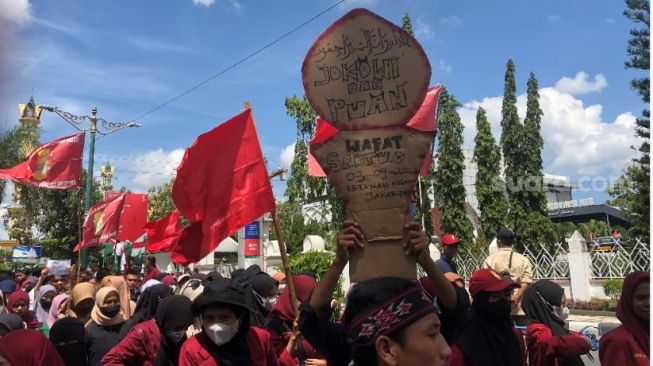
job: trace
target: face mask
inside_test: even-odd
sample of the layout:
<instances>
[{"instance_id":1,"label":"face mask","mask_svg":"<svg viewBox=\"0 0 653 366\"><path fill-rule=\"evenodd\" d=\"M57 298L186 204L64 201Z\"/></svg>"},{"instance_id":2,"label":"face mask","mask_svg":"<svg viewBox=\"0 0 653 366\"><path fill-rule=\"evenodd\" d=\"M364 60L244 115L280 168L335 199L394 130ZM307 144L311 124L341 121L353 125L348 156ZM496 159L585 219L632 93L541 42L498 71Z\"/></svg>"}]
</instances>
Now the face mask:
<instances>
[{"instance_id":1,"label":"face mask","mask_svg":"<svg viewBox=\"0 0 653 366\"><path fill-rule=\"evenodd\" d=\"M240 320L230 325L222 323L215 323L208 325L204 325L203 329L205 333L215 344L219 346L225 344L231 340L235 336L238 331L240 323Z\"/></svg>"},{"instance_id":2,"label":"face mask","mask_svg":"<svg viewBox=\"0 0 653 366\"><path fill-rule=\"evenodd\" d=\"M120 306L121 305L117 304L116 305L112 305L104 307L100 307L100 310L103 315L109 318L114 318L120 311Z\"/></svg>"},{"instance_id":3,"label":"face mask","mask_svg":"<svg viewBox=\"0 0 653 366\"><path fill-rule=\"evenodd\" d=\"M278 292L281 294L285 290L287 285L285 284L280 284L278 288Z\"/></svg>"},{"instance_id":4,"label":"face mask","mask_svg":"<svg viewBox=\"0 0 653 366\"><path fill-rule=\"evenodd\" d=\"M170 339L173 343L177 344L181 342L184 338L186 336L186 332L185 330L182 330L178 331L168 331L165 333L168 339Z\"/></svg>"},{"instance_id":5,"label":"face mask","mask_svg":"<svg viewBox=\"0 0 653 366\"><path fill-rule=\"evenodd\" d=\"M271 298L266 298L264 302L264 305L267 311L273 310L272 309L276 303L278 298L277 297L273 297Z\"/></svg>"},{"instance_id":6,"label":"face mask","mask_svg":"<svg viewBox=\"0 0 653 366\"><path fill-rule=\"evenodd\" d=\"M501 300L494 302L490 302L488 301L480 303L477 301L473 301L472 306L481 313L482 313L484 318L491 320L502 321L510 319L511 307L511 302L503 298Z\"/></svg>"},{"instance_id":7,"label":"face mask","mask_svg":"<svg viewBox=\"0 0 653 366\"><path fill-rule=\"evenodd\" d=\"M563 307L553 306L553 311L554 313L559 319L563 321L567 319L570 314L569 308L565 306Z\"/></svg>"},{"instance_id":8,"label":"face mask","mask_svg":"<svg viewBox=\"0 0 653 366\"><path fill-rule=\"evenodd\" d=\"M41 307L45 310L49 310L51 306L52 302L52 299L42 298L40 301L40 303Z\"/></svg>"}]
</instances>

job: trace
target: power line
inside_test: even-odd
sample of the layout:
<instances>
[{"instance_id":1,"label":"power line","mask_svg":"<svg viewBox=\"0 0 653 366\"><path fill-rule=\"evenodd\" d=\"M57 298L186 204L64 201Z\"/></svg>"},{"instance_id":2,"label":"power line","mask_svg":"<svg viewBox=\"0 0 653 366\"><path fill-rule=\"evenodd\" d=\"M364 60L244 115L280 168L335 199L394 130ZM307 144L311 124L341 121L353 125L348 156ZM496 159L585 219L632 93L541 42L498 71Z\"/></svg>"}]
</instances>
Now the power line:
<instances>
[{"instance_id":1,"label":"power line","mask_svg":"<svg viewBox=\"0 0 653 366\"><path fill-rule=\"evenodd\" d=\"M170 104L188 94L194 91L225 73L237 67L241 64L267 49L282 40L294 33L315 20L328 12L337 6L345 2L347 0L341 0L333 4L318 14L303 22L303 23L289 31L250 54L239 60L199 83L187 89L181 93L171 98L165 102L143 113L127 123L133 123L140 120L153 113L154 113Z\"/></svg>"}]
</instances>

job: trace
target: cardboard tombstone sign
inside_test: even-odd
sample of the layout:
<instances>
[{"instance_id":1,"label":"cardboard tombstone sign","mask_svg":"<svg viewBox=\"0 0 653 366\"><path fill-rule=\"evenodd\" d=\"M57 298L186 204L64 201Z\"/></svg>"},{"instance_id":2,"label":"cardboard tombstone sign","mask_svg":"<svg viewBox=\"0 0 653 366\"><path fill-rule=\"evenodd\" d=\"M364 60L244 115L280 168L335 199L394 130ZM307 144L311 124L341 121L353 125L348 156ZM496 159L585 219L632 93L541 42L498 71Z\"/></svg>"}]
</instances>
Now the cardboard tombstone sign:
<instances>
[{"instance_id":1,"label":"cardboard tombstone sign","mask_svg":"<svg viewBox=\"0 0 653 366\"><path fill-rule=\"evenodd\" d=\"M415 39L399 27L365 9L355 9L338 20L322 34L308 52L302 67L303 82L309 102L318 114L338 130L325 139L317 138L311 143L310 151L323 169L346 208L348 217L358 222L365 236L365 249L353 251L350 262L350 276L353 283L381 276L391 276L416 279L416 258L404 256L403 244L406 239L405 224L409 219L409 208L419 173L435 135L435 131L422 131L406 126L421 106L427 93L431 72L430 65L424 51Z\"/></svg>"},{"instance_id":2,"label":"cardboard tombstone sign","mask_svg":"<svg viewBox=\"0 0 653 366\"><path fill-rule=\"evenodd\" d=\"M426 93L431 74L430 64L420 44L411 36L401 28L365 9L354 9L332 24L317 40L309 50L302 66L302 78L308 100L317 113L340 130L372 128L404 125L421 105Z\"/></svg>"}]
</instances>

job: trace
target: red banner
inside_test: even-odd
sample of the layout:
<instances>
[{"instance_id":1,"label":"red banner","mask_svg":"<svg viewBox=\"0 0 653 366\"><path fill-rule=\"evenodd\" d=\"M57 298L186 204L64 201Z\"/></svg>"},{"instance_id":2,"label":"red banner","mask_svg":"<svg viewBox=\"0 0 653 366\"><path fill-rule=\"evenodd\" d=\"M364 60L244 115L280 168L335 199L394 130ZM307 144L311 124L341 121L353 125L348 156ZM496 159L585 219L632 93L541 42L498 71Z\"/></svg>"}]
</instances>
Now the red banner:
<instances>
[{"instance_id":1,"label":"red banner","mask_svg":"<svg viewBox=\"0 0 653 366\"><path fill-rule=\"evenodd\" d=\"M121 194L98 203L91 207L86 217L84 224L84 231L82 248L86 248L96 246L103 242L117 237L119 232L121 215L125 201L126 194Z\"/></svg>"},{"instance_id":2,"label":"red banner","mask_svg":"<svg viewBox=\"0 0 653 366\"><path fill-rule=\"evenodd\" d=\"M147 234L147 251L151 253L171 251L177 243L181 234L180 215L179 211L176 210L158 220L152 221L147 223L144 228Z\"/></svg>"},{"instance_id":3,"label":"red banner","mask_svg":"<svg viewBox=\"0 0 653 366\"><path fill-rule=\"evenodd\" d=\"M69 189L79 187L81 178L82 162L82 155L84 144L84 132L79 134L63 137L52 141L38 147L31 153L26 161L8 169L0 169L0 179L9 180L17 183L26 184L53 189Z\"/></svg>"},{"instance_id":4,"label":"red banner","mask_svg":"<svg viewBox=\"0 0 653 366\"><path fill-rule=\"evenodd\" d=\"M127 193L125 196L124 206L120 218L120 225L117 239L121 241L129 241L133 243L135 242L145 234L145 229L144 227L147 222L147 214L148 194L139 194Z\"/></svg>"},{"instance_id":5,"label":"red banner","mask_svg":"<svg viewBox=\"0 0 653 366\"><path fill-rule=\"evenodd\" d=\"M178 168L172 191L173 200L180 213L190 220L193 225L186 229L172 255L173 261L182 265L197 262L214 250L222 240L249 223L275 208L274 197L250 109L246 110L210 131L198 137L191 147L186 150L184 157Z\"/></svg>"}]
</instances>

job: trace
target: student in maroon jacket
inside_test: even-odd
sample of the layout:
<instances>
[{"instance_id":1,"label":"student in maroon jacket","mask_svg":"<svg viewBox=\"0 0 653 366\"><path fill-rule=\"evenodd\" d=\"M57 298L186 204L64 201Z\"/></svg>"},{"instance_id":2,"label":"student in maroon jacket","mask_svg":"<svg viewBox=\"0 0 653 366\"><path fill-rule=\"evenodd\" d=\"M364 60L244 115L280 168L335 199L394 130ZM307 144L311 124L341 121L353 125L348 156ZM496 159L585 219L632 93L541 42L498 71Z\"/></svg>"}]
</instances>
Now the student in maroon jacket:
<instances>
[{"instance_id":1,"label":"student in maroon jacket","mask_svg":"<svg viewBox=\"0 0 653 366\"><path fill-rule=\"evenodd\" d=\"M618 319L622 322L621 326L603 335L600 340L599 353L600 362L604 365L633 366L650 365L649 334L650 312L650 273L638 271L630 274L625 278L622 290L622 294L618 304L616 314Z\"/></svg>"},{"instance_id":2,"label":"student in maroon jacket","mask_svg":"<svg viewBox=\"0 0 653 366\"><path fill-rule=\"evenodd\" d=\"M492 269L480 269L470 277L469 290L473 300L466 326L452 347L451 366L527 366L524 341L521 333L514 328L511 322L511 297L512 291L516 284L500 275Z\"/></svg>"},{"instance_id":3,"label":"student in maroon jacket","mask_svg":"<svg viewBox=\"0 0 653 366\"><path fill-rule=\"evenodd\" d=\"M281 294L273 309L268 316L267 320L266 329L270 332L273 346L277 354L281 357L284 352L289 353L295 361L290 364L291 366L308 364L310 365L322 363L326 365L326 361L317 353L307 340L301 337L295 342L289 342L288 336L292 334L293 324L295 320L295 313L292 305L289 288L286 288ZM292 277L292 281L298 302L302 302L306 301L317 284L316 279L308 274L302 274Z\"/></svg>"},{"instance_id":4,"label":"student in maroon jacket","mask_svg":"<svg viewBox=\"0 0 653 366\"><path fill-rule=\"evenodd\" d=\"M527 329L527 346L529 354L529 366L584 366L580 356L589 352L591 347L591 341L586 337L575 332L571 332L565 328L565 320L570 313L566 305L566 297L562 287L549 280L539 280L530 286L524 294L521 304L523 310L530 322Z\"/></svg>"},{"instance_id":5,"label":"student in maroon jacket","mask_svg":"<svg viewBox=\"0 0 653 366\"><path fill-rule=\"evenodd\" d=\"M104 366L143 365L147 366L154 365L178 365L180 348L186 339L186 329L192 324L193 318L190 300L184 296L175 295L164 298L158 305L154 318L134 326L123 340L103 357L102 361Z\"/></svg>"},{"instance_id":6,"label":"student in maroon jacket","mask_svg":"<svg viewBox=\"0 0 653 366\"><path fill-rule=\"evenodd\" d=\"M202 320L202 331L184 343L180 353L179 366L210 366L233 365L264 366L278 366L279 362L271 342L270 334L266 330L250 325L250 314L246 305L245 292L242 286L232 282L212 281L205 286L203 293L194 305Z\"/></svg>"}]
</instances>

